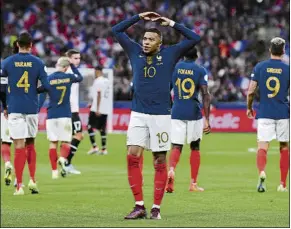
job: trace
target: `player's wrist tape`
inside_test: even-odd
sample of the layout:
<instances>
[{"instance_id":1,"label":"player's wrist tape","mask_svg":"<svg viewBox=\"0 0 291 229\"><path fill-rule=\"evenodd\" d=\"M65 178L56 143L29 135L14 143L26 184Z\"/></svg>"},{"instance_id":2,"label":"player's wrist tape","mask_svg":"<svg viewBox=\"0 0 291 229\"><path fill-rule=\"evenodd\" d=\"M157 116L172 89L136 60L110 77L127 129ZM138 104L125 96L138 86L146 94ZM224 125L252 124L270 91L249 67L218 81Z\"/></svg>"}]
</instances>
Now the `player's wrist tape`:
<instances>
[{"instance_id":1,"label":"player's wrist tape","mask_svg":"<svg viewBox=\"0 0 291 229\"><path fill-rule=\"evenodd\" d=\"M176 23L172 20L171 19L169 24L172 28L175 24Z\"/></svg>"}]
</instances>

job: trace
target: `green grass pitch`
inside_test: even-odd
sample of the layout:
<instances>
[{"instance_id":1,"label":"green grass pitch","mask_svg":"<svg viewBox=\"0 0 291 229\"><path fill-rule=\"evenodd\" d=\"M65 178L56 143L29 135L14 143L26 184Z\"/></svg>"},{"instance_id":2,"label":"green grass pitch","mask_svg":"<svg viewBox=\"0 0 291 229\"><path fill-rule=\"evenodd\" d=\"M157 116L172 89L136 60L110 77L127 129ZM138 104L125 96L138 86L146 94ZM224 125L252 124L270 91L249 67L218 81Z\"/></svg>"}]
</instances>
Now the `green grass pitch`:
<instances>
[{"instance_id":1,"label":"green grass pitch","mask_svg":"<svg viewBox=\"0 0 291 229\"><path fill-rule=\"evenodd\" d=\"M199 185L205 188L205 193L192 193L188 191L190 175L188 146L185 146L176 173L175 194L165 194L161 210L162 221L154 221L149 219L132 221L126 221L122 218L132 210L134 203L127 179L126 154L126 136L114 134L108 136L108 148L109 154L105 156L90 155L86 154L90 147L88 135L85 135L85 139L81 144L72 164L83 173L79 175L71 175L65 178L61 177L57 180L52 180L48 154L48 142L44 133L40 133L37 138L37 180L40 191L40 195L31 195L27 189L28 178L27 165L25 169L24 180L26 186L24 196L13 196L14 188L5 186L1 177L1 227L8 227L289 227L289 193L278 193L276 189L279 183L279 157L278 146L276 142L272 142L272 147L268 154L267 175L267 193L257 193L256 189L257 181L256 156L254 152L249 152L248 148L256 148L256 134L217 134L213 133L203 138L201 149L201 164L199 176ZM145 204L149 213L153 199L153 178L154 172L151 153L145 151L144 182L144 194ZM1 169L3 175L3 162ZM99 136L96 140L99 144Z\"/></svg>"}]
</instances>

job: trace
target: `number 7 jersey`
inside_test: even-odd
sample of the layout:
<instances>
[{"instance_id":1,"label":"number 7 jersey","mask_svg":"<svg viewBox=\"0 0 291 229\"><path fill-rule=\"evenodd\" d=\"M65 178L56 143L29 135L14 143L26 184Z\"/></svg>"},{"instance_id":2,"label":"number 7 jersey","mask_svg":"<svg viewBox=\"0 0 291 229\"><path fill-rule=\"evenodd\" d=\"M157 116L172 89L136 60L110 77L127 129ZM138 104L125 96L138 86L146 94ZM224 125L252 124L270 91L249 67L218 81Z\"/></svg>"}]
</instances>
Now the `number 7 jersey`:
<instances>
[{"instance_id":1,"label":"number 7 jersey","mask_svg":"<svg viewBox=\"0 0 291 229\"><path fill-rule=\"evenodd\" d=\"M277 120L282 119L289 119L289 115L290 111L289 106L289 102L287 97L289 93L290 74L290 70L288 65L282 62L281 60L270 59L265 61L258 63L255 67L251 77L252 80L258 83L260 99L259 102L259 107L257 113L256 118L265 118Z\"/></svg>"},{"instance_id":2,"label":"number 7 jersey","mask_svg":"<svg viewBox=\"0 0 291 229\"><path fill-rule=\"evenodd\" d=\"M38 99L37 88L38 80L40 80L45 88L49 87L47 79L47 75L44 64L39 58L28 53L19 53L9 57L4 60L1 64L2 77L8 77L8 113L33 114L37 114L38 110Z\"/></svg>"},{"instance_id":3,"label":"number 7 jersey","mask_svg":"<svg viewBox=\"0 0 291 229\"><path fill-rule=\"evenodd\" d=\"M173 74L172 83L174 90L174 101L172 109L172 119L185 120L198 120L202 118L200 103L198 99L199 90L202 85L207 85L208 76L206 71L203 67L198 65L192 60L188 60L184 61L177 63Z\"/></svg>"}]
</instances>

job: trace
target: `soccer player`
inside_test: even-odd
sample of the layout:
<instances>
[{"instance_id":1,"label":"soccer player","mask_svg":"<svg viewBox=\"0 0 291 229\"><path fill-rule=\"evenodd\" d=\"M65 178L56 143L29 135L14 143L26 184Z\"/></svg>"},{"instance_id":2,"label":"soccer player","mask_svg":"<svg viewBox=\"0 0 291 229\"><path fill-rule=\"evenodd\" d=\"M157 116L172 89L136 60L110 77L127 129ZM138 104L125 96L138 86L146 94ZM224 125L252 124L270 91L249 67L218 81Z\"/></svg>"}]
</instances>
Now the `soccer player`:
<instances>
[{"instance_id":1,"label":"soccer player","mask_svg":"<svg viewBox=\"0 0 291 229\"><path fill-rule=\"evenodd\" d=\"M106 147L106 138L107 140L106 131L107 117L110 110L109 103L110 105L109 96L110 89L109 80L103 76L102 69L101 67L95 67L95 78L94 83L92 89L92 94L93 100L90 111L88 123L88 131L92 148L87 154L92 154L97 153L103 155L108 154ZM100 131L102 148L100 152L97 145L95 141L95 133L93 128L94 128Z\"/></svg>"},{"instance_id":2,"label":"soccer player","mask_svg":"<svg viewBox=\"0 0 291 229\"><path fill-rule=\"evenodd\" d=\"M30 54L32 43L32 38L30 34L26 32L22 32L17 39L17 45L19 48L19 53L6 58L2 63L2 76L8 77L8 91L9 95L8 104L8 128L15 147L15 152L14 165L17 181L17 186L14 195L23 195L24 191L22 187L22 176L26 160L27 160L30 174L30 180L28 186L32 194L38 193L35 177L36 165L36 154L34 142L38 128L38 105L37 86L38 80L41 80L42 84L45 88L49 87L47 76L43 62L38 58Z\"/></svg>"},{"instance_id":3,"label":"soccer player","mask_svg":"<svg viewBox=\"0 0 291 229\"><path fill-rule=\"evenodd\" d=\"M166 189L167 193L172 193L174 190L174 181L175 169L179 161L183 146L186 138L189 145L190 143L191 154L190 152L191 180L189 190L199 192L204 191L204 189L197 186L197 180L200 164L200 142L202 139L203 132L207 134L210 132L209 118L210 110L210 97L207 84L208 78L206 69L196 64L195 61L198 56L196 47L194 47L185 54L184 59L176 65L173 75L172 84L174 88L174 100L171 117L171 136L172 148L170 156L169 164L168 181ZM205 117L205 123L203 129L203 120L201 110L201 106L198 98L199 90L201 92Z\"/></svg>"},{"instance_id":4,"label":"soccer player","mask_svg":"<svg viewBox=\"0 0 291 229\"><path fill-rule=\"evenodd\" d=\"M48 114L46 122L47 132L47 137L50 142L49 153L52 171L52 179L57 179L58 177L57 163L58 157L57 150L59 140L61 143L61 149L60 149L62 157L65 157L70 149L69 144L72 138L72 126L71 117L70 100L71 87L72 83L81 82L83 79L82 75L72 74L67 74L65 73L70 66L70 60L66 57L62 57L58 59L56 66L56 72L48 76L48 80L50 85L50 89L48 90L49 98ZM40 108L44 102L46 97L46 93L42 93L40 97L40 103ZM40 87L38 91L44 91L44 87Z\"/></svg>"},{"instance_id":5,"label":"soccer player","mask_svg":"<svg viewBox=\"0 0 291 229\"><path fill-rule=\"evenodd\" d=\"M170 133L171 129L170 106L170 84L173 71L176 63L183 54L191 47L200 41L200 37L196 33L177 23L154 12L145 12L123 21L114 26L112 29L114 35L128 55L133 69L133 96L131 116L127 134L127 140L128 152L127 156L128 178L129 184L135 199L135 208L124 219L130 219L145 218L147 213L144 205L143 192L142 186L143 182L142 172L140 167L144 148L150 149L153 153L153 159L155 171L154 186L154 203L151 210L151 219L161 219L160 210L160 206L162 201L167 180L167 175L166 154L170 147ZM187 38L175 45L170 46L166 48L161 48L162 42L162 33L156 28L146 29L143 37L142 46L130 39L125 33L126 29L141 20L159 22L160 25L173 27L177 31L184 35Z\"/></svg>"},{"instance_id":6,"label":"soccer player","mask_svg":"<svg viewBox=\"0 0 291 229\"><path fill-rule=\"evenodd\" d=\"M280 184L276 190L280 192L287 192L286 183L289 167L289 119L290 109L287 97L289 93L290 75L290 67L281 61L285 51L285 40L279 37L276 37L271 40L270 49L270 59L259 63L255 67L251 76L251 80L248 91L247 100L247 116L250 118L254 118L254 114L252 106L256 89L259 88L260 101L256 116L258 125L257 130L258 149L257 154L257 166L259 174L259 180L257 188L258 193L267 191L265 185L266 177L265 169L267 161L267 153L269 146L269 142L275 139L279 141L280 149L280 169L281 175Z\"/></svg>"},{"instance_id":7,"label":"soccer player","mask_svg":"<svg viewBox=\"0 0 291 229\"><path fill-rule=\"evenodd\" d=\"M9 80L5 77L1 77L0 75L1 79L0 90L0 99L2 104L1 121L1 152L2 158L5 164L5 175L4 177L5 183L8 187L11 183L12 179L12 174L13 166L10 159L11 151L10 153L10 148L13 141L11 140L8 127L8 115L6 97L6 93L8 81ZM17 42L16 40L13 44L13 54L14 54L18 53L19 49L17 46ZM1 76L2 74L2 69L1 71Z\"/></svg>"},{"instance_id":8,"label":"soccer player","mask_svg":"<svg viewBox=\"0 0 291 229\"><path fill-rule=\"evenodd\" d=\"M58 162L62 165L63 169L65 164L66 168L62 170L62 174L68 173L75 174L81 174L81 172L75 169L73 165L71 163L74 156L82 139L83 139L82 129L82 125L81 120L79 116L79 83L73 83L71 89L70 100L72 116L73 138L71 142L71 147L69 153L66 158L60 157ZM81 75L77 68L80 64L81 56L79 51L74 49L69 49L66 54L69 59L71 64L66 73Z\"/></svg>"}]
</instances>

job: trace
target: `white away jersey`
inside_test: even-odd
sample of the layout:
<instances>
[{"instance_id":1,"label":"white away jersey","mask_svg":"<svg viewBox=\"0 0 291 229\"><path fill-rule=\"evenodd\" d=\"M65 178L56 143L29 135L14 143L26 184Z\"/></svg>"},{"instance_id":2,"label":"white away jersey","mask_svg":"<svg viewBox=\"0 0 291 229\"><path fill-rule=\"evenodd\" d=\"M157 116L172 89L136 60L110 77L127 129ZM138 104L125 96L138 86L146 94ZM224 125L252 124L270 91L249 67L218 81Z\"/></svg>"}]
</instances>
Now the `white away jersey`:
<instances>
[{"instance_id":1,"label":"white away jersey","mask_svg":"<svg viewBox=\"0 0 291 229\"><path fill-rule=\"evenodd\" d=\"M73 113L79 112L79 83L73 83L71 87L70 101L71 111ZM67 73L74 74L74 73L71 68L70 66L66 72Z\"/></svg>"},{"instance_id":2,"label":"white away jersey","mask_svg":"<svg viewBox=\"0 0 291 229\"><path fill-rule=\"evenodd\" d=\"M110 104L109 97L110 87L109 80L106 78L102 76L95 79L91 90L93 101L92 100L91 110L92 112L96 112L97 110L97 103L98 93L96 92L100 92L101 94L101 98L99 110L100 113L108 115L110 111Z\"/></svg>"}]
</instances>

